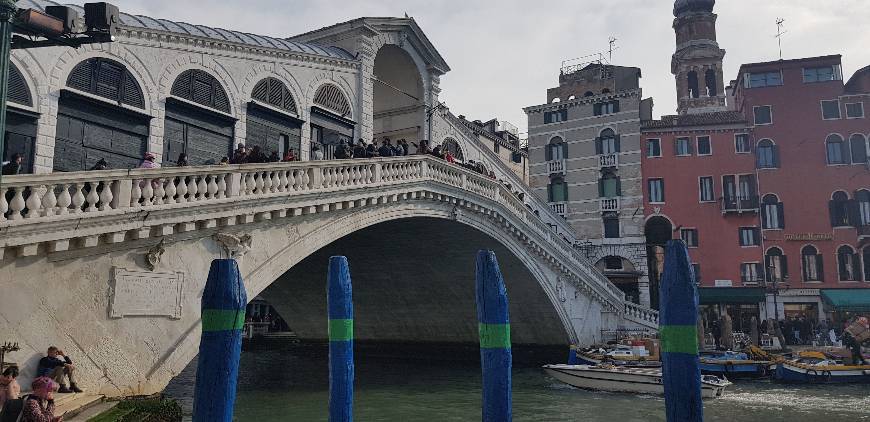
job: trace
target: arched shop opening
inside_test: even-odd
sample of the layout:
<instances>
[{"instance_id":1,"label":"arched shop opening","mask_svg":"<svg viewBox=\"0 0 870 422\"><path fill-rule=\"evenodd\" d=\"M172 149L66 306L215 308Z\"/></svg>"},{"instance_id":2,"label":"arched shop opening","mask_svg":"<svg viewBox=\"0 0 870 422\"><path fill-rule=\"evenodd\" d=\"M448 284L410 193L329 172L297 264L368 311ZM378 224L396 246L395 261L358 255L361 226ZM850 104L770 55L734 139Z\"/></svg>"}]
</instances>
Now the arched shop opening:
<instances>
[{"instance_id":1,"label":"arched shop opening","mask_svg":"<svg viewBox=\"0 0 870 422\"><path fill-rule=\"evenodd\" d=\"M17 153L23 157L22 172L27 173L33 172L35 153L36 136L39 114L25 109L33 107L33 99L29 88L21 72L14 64L10 63L9 73L5 139L2 161L11 160Z\"/></svg>"},{"instance_id":2,"label":"arched shop opening","mask_svg":"<svg viewBox=\"0 0 870 422\"><path fill-rule=\"evenodd\" d=\"M164 165L174 165L181 153L187 154L189 165L217 164L223 156L229 157L233 148L234 126L236 120L231 114L229 97L217 79L205 71L193 69L184 72L172 83L171 96L166 99L166 117L165 121L163 161Z\"/></svg>"},{"instance_id":3,"label":"arched shop opening","mask_svg":"<svg viewBox=\"0 0 870 422\"><path fill-rule=\"evenodd\" d=\"M374 63L374 95L373 99L374 137L379 142L384 136L395 140L404 138L409 142L416 142L423 138L423 125L426 120L425 112L426 108L424 90L422 78L417 66L409 54L399 46L389 44L384 46L378 51Z\"/></svg>"},{"instance_id":4,"label":"arched shop opening","mask_svg":"<svg viewBox=\"0 0 870 422\"><path fill-rule=\"evenodd\" d=\"M645 234L647 242L647 251L648 267L650 286L650 296L651 306L654 310L659 308L659 289L661 277L663 271L666 242L672 239L673 226L667 218L660 216L654 216L647 221L645 227Z\"/></svg>"},{"instance_id":5,"label":"arched shop opening","mask_svg":"<svg viewBox=\"0 0 870 422\"><path fill-rule=\"evenodd\" d=\"M310 116L311 138L312 144L317 145L321 148L325 159L333 158L335 147L342 142L349 143L354 139L354 127L356 123L352 119L352 111L348 99L338 87L332 84L324 84L316 91Z\"/></svg>"},{"instance_id":6,"label":"arched shop opening","mask_svg":"<svg viewBox=\"0 0 870 422\"><path fill-rule=\"evenodd\" d=\"M256 84L252 93L252 99L248 104L246 126L246 146L250 148L257 146L268 156L274 151L281 157L285 156L289 149L293 149L295 157L299 156L301 137L301 128L303 121L299 119L296 103L291 93L284 83L275 78L269 77Z\"/></svg>"}]
</instances>

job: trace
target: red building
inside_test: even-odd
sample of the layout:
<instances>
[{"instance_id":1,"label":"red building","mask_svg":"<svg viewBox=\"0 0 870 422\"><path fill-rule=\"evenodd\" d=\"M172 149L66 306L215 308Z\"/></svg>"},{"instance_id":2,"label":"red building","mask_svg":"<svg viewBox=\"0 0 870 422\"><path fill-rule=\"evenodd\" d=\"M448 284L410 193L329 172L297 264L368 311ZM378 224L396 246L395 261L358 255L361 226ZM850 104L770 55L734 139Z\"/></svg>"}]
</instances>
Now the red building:
<instances>
[{"instance_id":1,"label":"red building","mask_svg":"<svg viewBox=\"0 0 870 422\"><path fill-rule=\"evenodd\" d=\"M671 66L676 79L680 114L642 123L644 199L651 285L655 286L663 241L678 236L687 242L701 288L701 300L713 313L729 312L738 330L748 324L750 317L773 318L775 310L779 318L840 319L856 311L870 311L870 164L868 160L870 119L864 112L870 105L870 66L859 71L844 85L839 55L742 65L735 81L724 91L720 77L724 52L716 44L714 0L678 0L674 9L677 49Z\"/></svg>"}]
</instances>

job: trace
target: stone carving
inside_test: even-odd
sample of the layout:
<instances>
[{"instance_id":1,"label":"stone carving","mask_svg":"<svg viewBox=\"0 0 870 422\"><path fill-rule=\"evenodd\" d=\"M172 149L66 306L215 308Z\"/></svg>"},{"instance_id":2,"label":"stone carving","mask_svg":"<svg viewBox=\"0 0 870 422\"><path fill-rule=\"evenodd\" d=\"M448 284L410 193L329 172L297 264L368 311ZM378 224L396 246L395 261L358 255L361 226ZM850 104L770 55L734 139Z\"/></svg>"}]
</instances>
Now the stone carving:
<instances>
[{"instance_id":1,"label":"stone carving","mask_svg":"<svg viewBox=\"0 0 870 422\"><path fill-rule=\"evenodd\" d=\"M135 316L168 317L172 319L178 319L182 318L183 290L184 273L180 272L160 272L134 271L113 267L113 281L110 293L110 301L109 314L110 318L121 318Z\"/></svg>"},{"instance_id":2,"label":"stone carving","mask_svg":"<svg viewBox=\"0 0 870 422\"><path fill-rule=\"evenodd\" d=\"M565 283L563 278L562 277L558 277L556 285L558 298L560 302L566 302L567 298L565 290Z\"/></svg>"},{"instance_id":3,"label":"stone carving","mask_svg":"<svg viewBox=\"0 0 870 422\"><path fill-rule=\"evenodd\" d=\"M217 242L222 245L228 256L233 259L241 259L245 254L251 250L252 244L252 235L246 234L239 236L226 233L217 233L213 236Z\"/></svg>"},{"instance_id":4,"label":"stone carving","mask_svg":"<svg viewBox=\"0 0 870 422\"><path fill-rule=\"evenodd\" d=\"M163 238L158 244L150 248L145 254L146 266L150 271L154 271L159 263L161 259L162 255L165 251L165 238Z\"/></svg>"}]
</instances>

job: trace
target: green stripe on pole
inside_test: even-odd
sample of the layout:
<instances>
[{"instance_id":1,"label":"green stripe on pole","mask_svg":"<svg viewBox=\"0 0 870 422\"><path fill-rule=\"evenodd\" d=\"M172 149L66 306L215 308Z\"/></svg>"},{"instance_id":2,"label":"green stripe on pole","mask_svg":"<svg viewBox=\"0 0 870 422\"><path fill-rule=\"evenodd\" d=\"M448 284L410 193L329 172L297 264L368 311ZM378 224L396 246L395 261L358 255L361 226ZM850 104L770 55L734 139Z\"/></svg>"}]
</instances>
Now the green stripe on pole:
<instances>
[{"instance_id":1,"label":"green stripe on pole","mask_svg":"<svg viewBox=\"0 0 870 422\"><path fill-rule=\"evenodd\" d=\"M348 341L353 340L353 319L329 319L328 330L329 341Z\"/></svg>"},{"instance_id":2,"label":"green stripe on pole","mask_svg":"<svg viewBox=\"0 0 870 422\"><path fill-rule=\"evenodd\" d=\"M245 320L245 310L239 310L207 309L202 311L202 332L208 332L217 331L238 330L243 328Z\"/></svg>"},{"instance_id":3,"label":"green stripe on pole","mask_svg":"<svg viewBox=\"0 0 870 422\"><path fill-rule=\"evenodd\" d=\"M681 353L698 355L697 325L669 325L660 327L661 352L666 353Z\"/></svg>"},{"instance_id":4,"label":"green stripe on pole","mask_svg":"<svg viewBox=\"0 0 870 422\"><path fill-rule=\"evenodd\" d=\"M511 348L510 331L510 324L493 324L479 323L479 330L480 348Z\"/></svg>"}]
</instances>

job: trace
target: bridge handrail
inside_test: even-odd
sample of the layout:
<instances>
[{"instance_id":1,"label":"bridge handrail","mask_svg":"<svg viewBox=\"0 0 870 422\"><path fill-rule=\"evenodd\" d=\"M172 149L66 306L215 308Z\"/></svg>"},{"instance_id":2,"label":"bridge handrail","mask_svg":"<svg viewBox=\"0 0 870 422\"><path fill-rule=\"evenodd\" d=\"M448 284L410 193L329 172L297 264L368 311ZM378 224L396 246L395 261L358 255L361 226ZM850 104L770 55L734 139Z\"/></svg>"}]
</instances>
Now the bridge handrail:
<instances>
[{"instance_id":1,"label":"bridge handrail","mask_svg":"<svg viewBox=\"0 0 870 422\"><path fill-rule=\"evenodd\" d=\"M429 156L410 156L399 158L376 158L360 160L315 161L160 168L148 169L112 170L6 176L0 188L0 230L9 227L120 214L130 211L150 211L188 207L195 205L236 201L241 197L265 197L340 191L361 187L398 185L413 181L429 180L464 189L500 204L565 256L582 265L571 265L572 271L596 290L615 312L624 313L629 308L624 305L624 294L600 273L591 269L591 264L557 233L552 230L512 191L497 181L464 168ZM11 244L8 239L1 247Z\"/></svg>"}]
</instances>

